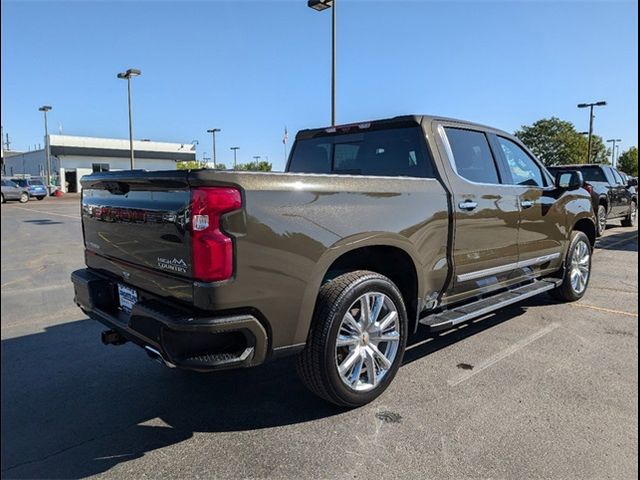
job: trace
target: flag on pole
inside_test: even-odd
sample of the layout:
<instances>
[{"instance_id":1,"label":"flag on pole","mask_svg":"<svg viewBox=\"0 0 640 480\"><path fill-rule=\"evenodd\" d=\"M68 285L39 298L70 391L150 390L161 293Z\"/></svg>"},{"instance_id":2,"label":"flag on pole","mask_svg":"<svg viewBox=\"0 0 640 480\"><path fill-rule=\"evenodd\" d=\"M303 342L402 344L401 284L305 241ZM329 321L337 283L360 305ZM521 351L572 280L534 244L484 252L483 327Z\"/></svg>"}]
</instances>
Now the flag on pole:
<instances>
[{"instance_id":1,"label":"flag on pole","mask_svg":"<svg viewBox=\"0 0 640 480\"><path fill-rule=\"evenodd\" d=\"M288 141L288 134L287 127L285 127L284 131L284 135L282 141L283 144L286 144Z\"/></svg>"}]
</instances>

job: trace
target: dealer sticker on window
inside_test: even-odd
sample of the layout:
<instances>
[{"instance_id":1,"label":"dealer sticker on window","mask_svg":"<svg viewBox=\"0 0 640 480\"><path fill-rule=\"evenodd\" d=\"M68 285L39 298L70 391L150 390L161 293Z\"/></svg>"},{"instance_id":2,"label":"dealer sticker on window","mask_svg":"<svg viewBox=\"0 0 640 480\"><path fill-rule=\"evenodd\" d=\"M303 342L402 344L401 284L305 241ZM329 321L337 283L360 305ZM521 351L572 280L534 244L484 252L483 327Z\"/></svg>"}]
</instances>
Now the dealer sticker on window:
<instances>
[{"instance_id":1,"label":"dealer sticker on window","mask_svg":"<svg viewBox=\"0 0 640 480\"><path fill-rule=\"evenodd\" d=\"M130 313L133 307L138 299L138 295L136 290L130 287L126 286L122 284L118 284L118 290L120 307L125 311Z\"/></svg>"}]
</instances>

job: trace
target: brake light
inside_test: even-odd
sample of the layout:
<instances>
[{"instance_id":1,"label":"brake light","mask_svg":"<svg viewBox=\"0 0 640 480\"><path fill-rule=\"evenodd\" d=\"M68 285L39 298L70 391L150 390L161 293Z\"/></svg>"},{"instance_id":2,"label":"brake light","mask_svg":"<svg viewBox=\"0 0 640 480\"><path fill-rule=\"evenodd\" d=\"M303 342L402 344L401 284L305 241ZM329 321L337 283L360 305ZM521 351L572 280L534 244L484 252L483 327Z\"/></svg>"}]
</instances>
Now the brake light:
<instances>
[{"instance_id":1,"label":"brake light","mask_svg":"<svg viewBox=\"0 0 640 480\"><path fill-rule=\"evenodd\" d=\"M241 194L237 189L222 187L201 187L191 190L191 223L192 263L193 275L195 279L208 282L225 280L231 277L233 273L233 244L232 239L220 230L220 221L223 214L236 210L242 206Z\"/></svg>"},{"instance_id":2,"label":"brake light","mask_svg":"<svg viewBox=\"0 0 640 480\"><path fill-rule=\"evenodd\" d=\"M587 193L592 194L593 192L593 186L590 184L586 182L584 184L584 188L589 192Z\"/></svg>"}]
</instances>

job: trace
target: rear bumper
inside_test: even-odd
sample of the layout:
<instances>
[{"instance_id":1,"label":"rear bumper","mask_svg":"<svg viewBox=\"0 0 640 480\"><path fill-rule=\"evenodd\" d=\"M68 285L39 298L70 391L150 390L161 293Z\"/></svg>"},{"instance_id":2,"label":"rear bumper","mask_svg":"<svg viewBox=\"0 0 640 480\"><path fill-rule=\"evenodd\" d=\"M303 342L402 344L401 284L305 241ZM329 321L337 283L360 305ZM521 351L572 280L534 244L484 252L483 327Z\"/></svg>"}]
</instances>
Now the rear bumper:
<instances>
[{"instance_id":1,"label":"rear bumper","mask_svg":"<svg viewBox=\"0 0 640 480\"><path fill-rule=\"evenodd\" d=\"M134 306L130 314L121 310L118 305L117 282L90 269L81 269L72 273L71 278L75 290L74 301L89 317L100 322L150 353L160 355L166 364L187 370L206 371L254 366L264 362L268 348L268 337L264 326L251 314L240 314L210 317L202 316L179 305L167 302L159 298L143 297Z\"/></svg>"}]
</instances>

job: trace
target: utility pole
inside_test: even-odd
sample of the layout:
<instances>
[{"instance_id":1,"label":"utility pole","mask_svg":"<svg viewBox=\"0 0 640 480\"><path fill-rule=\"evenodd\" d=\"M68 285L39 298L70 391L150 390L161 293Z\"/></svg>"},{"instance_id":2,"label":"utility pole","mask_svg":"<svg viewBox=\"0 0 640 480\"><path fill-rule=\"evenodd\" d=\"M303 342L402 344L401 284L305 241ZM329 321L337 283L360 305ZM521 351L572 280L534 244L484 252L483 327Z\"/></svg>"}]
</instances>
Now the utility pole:
<instances>
[{"instance_id":1,"label":"utility pole","mask_svg":"<svg viewBox=\"0 0 640 480\"><path fill-rule=\"evenodd\" d=\"M336 0L308 0L308 7L309 7L317 11L322 11L331 8L332 10L332 20L331 45L332 57L331 61L332 65L331 70L331 125L335 127L336 121L336 53L337 49L336 32Z\"/></svg>"},{"instance_id":2,"label":"utility pole","mask_svg":"<svg viewBox=\"0 0 640 480\"><path fill-rule=\"evenodd\" d=\"M134 156L133 137L132 114L131 84L131 77L141 76L141 71L137 69L129 69L125 72L117 74L117 78L127 80L128 96L128 107L129 129L130 157L130 167L132 171L135 165Z\"/></svg>"},{"instance_id":3,"label":"utility pole","mask_svg":"<svg viewBox=\"0 0 640 480\"><path fill-rule=\"evenodd\" d=\"M237 149L238 151L240 147L236 147L238 146L234 147L229 148L233 151L234 155L234 170L236 169L237 163Z\"/></svg>"},{"instance_id":4,"label":"utility pole","mask_svg":"<svg viewBox=\"0 0 640 480\"><path fill-rule=\"evenodd\" d=\"M592 149L593 122L594 117L593 110L594 106L604 106L607 104L606 101L598 101L600 102L586 103L582 103L577 105L578 108L589 108L590 110L589 128L588 133L588 143L587 164L592 163L591 153Z\"/></svg>"},{"instance_id":5,"label":"utility pole","mask_svg":"<svg viewBox=\"0 0 640 480\"><path fill-rule=\"evenodd\" d=\"M616 143L623 141L620 139L609 139L605 141L608 143L612 143L612 151L611 164L614 168L616 165L616 156L615 158Z\"/></svg>"},{"instance_id":6,"label":"utility pole","mask_svg":"<svg viewBox=\"0 0 640 480\"><path fill-rule=\"evenodd\" d=\"M216 132L220 132L222 130L218 128L214 128L212 129L208 129L207 132L212 134L213 149L212 152L213 164L214 170L216 167L216 141L215 136L216 138Z\"/></svg>"},{"instance_id":7,"label":"utility pole","mask_svg":"<svg viewBox=\"0 0 640 480\"><path fill-rule=\"evenodd\" d=\"M45 154L47 169L47 191L50 195L51 177L51 169L50 150L48 129L48 125L47 112L51 110L52 106L45 105L37 109L43 112L44 116L45 145Z\"/></svg>"}]
</instances>

